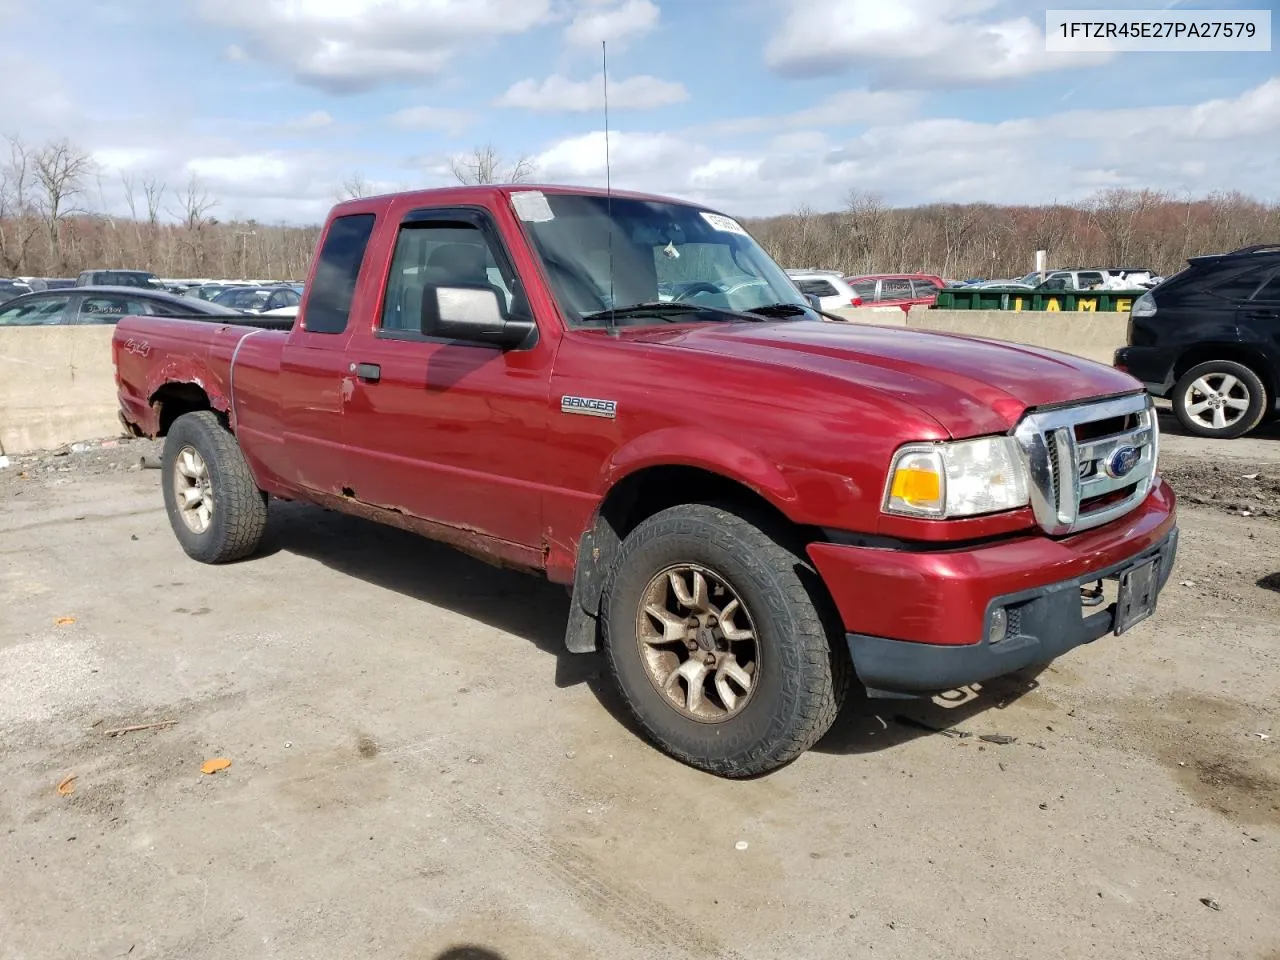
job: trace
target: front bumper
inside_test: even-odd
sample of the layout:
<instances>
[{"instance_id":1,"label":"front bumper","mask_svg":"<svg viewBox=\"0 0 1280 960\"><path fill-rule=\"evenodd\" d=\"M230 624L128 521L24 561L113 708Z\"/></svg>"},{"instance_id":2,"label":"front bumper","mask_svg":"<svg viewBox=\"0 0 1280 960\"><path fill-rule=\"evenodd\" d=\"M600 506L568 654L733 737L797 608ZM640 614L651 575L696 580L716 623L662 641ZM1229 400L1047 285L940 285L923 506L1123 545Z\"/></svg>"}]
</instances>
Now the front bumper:
<instances>
[{"instance_id":1,"label":"front bumper","mask_svg":"<svg viewBox=\"0 0 1280 960\"><path fill-rule=\"evenodd\" d=\"M1126 568L1150 558L1158 562L1157 589L1163 589L1175 561L1178 536L1176 527L1159 545L1115 566L1038 589L993 598L988 608L1014 611L1009 635L997 644L986 642L962 646L930 645L850 633L846 637L859 679L874 693L921 695L931 694L1002 676L1032 664L1045 663L1081 645L1089 643L1115 630L1116 608L1115 602L1089 615L1082 615L1080 590L1092 582L1117 576Z\"/></svg>"},{"instance_id":2,"label":"front bumper","mask_svg":"<svg viewBox=\"0 0 1280 960\"><path fill-rule=\"evenodd\" d=\"M873 692L924 694L953 689L1054 658L1114 630L1114 604L1086 616L1081 612L1080 587L1106 579L1147 558L1158 558L1157 591L1165 586L1175 559L1178 538L1174 494L1162 480L1142 504L1126 516L1099 528L1058 540L1035 535L989 545L957 549L893 549L824 543L812 544L808 550L842 617L854 665L862 682ZM986 643L992 612L1001 607L1011 610L1010 635L996 645Z\"/></svg>"}]
</instances>

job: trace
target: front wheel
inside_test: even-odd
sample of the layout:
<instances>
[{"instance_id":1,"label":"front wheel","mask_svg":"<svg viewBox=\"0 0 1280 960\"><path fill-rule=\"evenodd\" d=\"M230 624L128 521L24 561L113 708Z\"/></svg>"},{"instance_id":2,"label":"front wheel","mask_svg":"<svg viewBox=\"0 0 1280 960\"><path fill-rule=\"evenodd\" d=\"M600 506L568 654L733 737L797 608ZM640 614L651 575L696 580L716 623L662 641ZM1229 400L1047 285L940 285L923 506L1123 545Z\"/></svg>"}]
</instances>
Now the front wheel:
<instances>
[{"instance_id":1,"label":"front wheel","mask_svg":"<svg viewBox=\"0 0 1280 960\"><path fill-rule=\"evenodd\" d=\"M731 508L692 504L673 507L643 521L624 542L606 588L603 647L617 686L646 735L665 752L692 766L727 778L764 774L786 764L813 745L832 725L849 685L851 666L828 612L824 594L808 561Z\"/></svg>"},{"instance_id":2,"label":"front wheel","mask_svg":"<svg viewBox=\"0 0 1280 960\"><path fill-rule=\"evenodd\" d=\"M1191 368L1177 380L1171 399L1175 416L1185 429L1198 436L1225 439L1238 438L1256 427L1267 413L1268 399L1265 385L1253 370L1239 363L1224 360L1201 363Z\"/></svg>"},{"instance_id":3,"label":"front wheel","mask_svg":"<svg viewBox=\"0 0 1280 960\"><path fill-rule=\"evenodd\" d=\"M258 487L234 436L211 410L184 414L175 420L167 434L161 463L165 505L172 529L187 555L209 565L229 562L248 556L259 547L267 523L267 498Z\"/></svg>"}]
</instances>

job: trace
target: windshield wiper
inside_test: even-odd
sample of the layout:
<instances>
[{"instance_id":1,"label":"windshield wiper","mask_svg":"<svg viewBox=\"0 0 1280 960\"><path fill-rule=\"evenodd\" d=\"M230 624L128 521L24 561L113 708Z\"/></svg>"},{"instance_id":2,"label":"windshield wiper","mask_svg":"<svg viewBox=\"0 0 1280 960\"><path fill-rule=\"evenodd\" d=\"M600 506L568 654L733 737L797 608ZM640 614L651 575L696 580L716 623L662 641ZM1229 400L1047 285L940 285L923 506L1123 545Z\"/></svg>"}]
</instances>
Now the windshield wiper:
<instances>
[{"instance_id":1,"label":"windshield wiper","mask_svg":"<svg viewBox=\"0 0 1280 960\"><path fill-rule=\"evenodd\" d=\"M750 312L769 317L782 317L807 316L811 308L807 308L798 304L782 302L768 304L747 308Z\"/></svg>"},{"instance_id":2,"label":"windshield wiper","mask_svg":"<svg viewBox=\"0 0 1280 960\"><path fill-rule=\"evenodd\" d=\"M811 312L828 319L844 323L853 322L848 318L833 314L814 307L806 307L798 304L781 302L749 308L753 312L768 317L791 317L806 316Z\"/></svg>"},{"instance_id":3,"label":"windshield wiper","mask_svg":"<svg viewBox=\"0 0 1280 960\"><path fill-rule=\"evenodd\" d=\"M606 309L582 315L582 320L588 322L606 320L611 317L644 317L651 316L669 322L678 322L678 318L691 313L706 314L723 318L727 321L737 322L741 321L762 322L762 317L745 313L694 303L671 301L654 301L632 304L610 309Z\"/></svg>"}]
</instances>

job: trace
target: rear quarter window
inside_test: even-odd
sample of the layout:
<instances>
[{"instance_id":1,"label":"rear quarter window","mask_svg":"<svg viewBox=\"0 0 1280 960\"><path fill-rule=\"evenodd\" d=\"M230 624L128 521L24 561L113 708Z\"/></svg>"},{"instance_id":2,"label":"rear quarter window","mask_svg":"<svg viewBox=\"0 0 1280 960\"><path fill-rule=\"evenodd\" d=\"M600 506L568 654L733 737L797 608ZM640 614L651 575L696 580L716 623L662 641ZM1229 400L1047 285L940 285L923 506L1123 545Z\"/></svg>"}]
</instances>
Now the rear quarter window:
<instances>
[{"instance_id":1,"label":"rear quarter window","mask_svg":"<svg viewBox=\"0 0 1280 960\"><path fill-rule=\"evenodd\" d=\"M337 217L331 223L318 257L303 323L306 330L313 333L338 334L346 330L354 293L376 216L370 213Z\"/></svg>"},{"instance_id":2,"label":"rear quarter window","mask_svg":"<svg viewBox=\"0 0 1280 960\"><path fill-rule=\"evenodd\" d=\"M838 295L838 292L830 282L824 280L808 279L797 280L797 285L801 292L808 295L813 295L821 297L829 297Z\"/></svg>"},{"instance_id":3,"label":"rear quarter window","mask_svg":"<svg viewBox=\"0 0 1280 960\"><path fill-rule=\"evenodd\" d=\"M1242 269L1232 269L1210 277L1205 285L1205 289L1213 295L1230 300L1246 300L1252 297L1265 280L1268 271L1260 264Z\"/></svg>"}]
</instances>

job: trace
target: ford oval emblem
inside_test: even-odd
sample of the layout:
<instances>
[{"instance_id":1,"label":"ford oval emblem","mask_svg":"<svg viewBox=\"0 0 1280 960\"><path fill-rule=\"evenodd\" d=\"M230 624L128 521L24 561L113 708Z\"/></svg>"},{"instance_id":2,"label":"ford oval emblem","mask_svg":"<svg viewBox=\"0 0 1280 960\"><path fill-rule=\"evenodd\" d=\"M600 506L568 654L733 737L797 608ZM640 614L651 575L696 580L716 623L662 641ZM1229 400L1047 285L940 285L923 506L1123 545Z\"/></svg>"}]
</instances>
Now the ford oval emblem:
<instances>
[{"instance_id":1,"label":"ford oval emblem","mask_svg":"<svg viewBox=\"0 0 1280 960\"><path fill-rule=\"evenodd\" d=\"M1139 463L1141 456L1140 450L1132 446L1124 446L1115 450L1106 461L1105 466L1106 473L1113 478L1120 479L1130 474Z\"/></svg>"}]
</instances>

